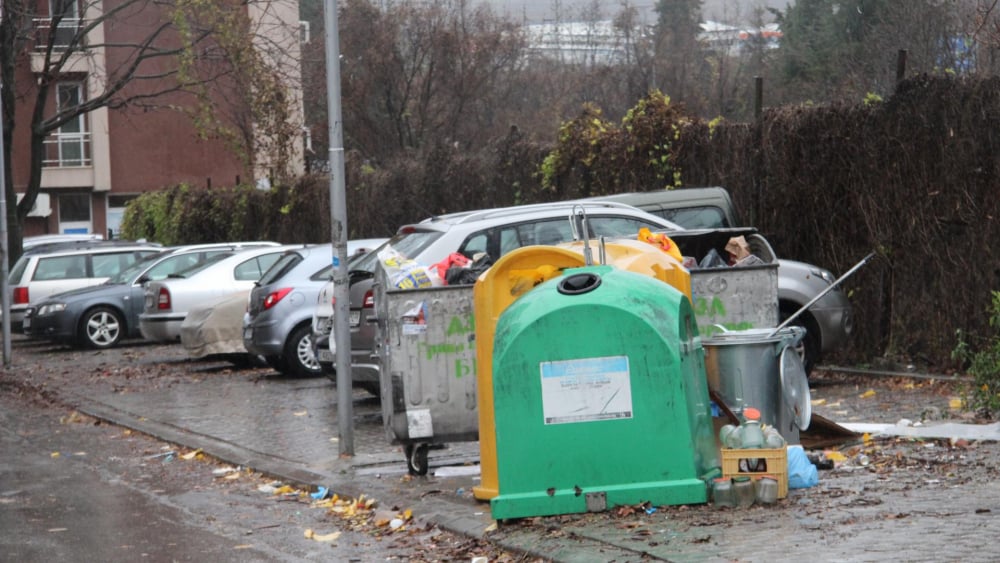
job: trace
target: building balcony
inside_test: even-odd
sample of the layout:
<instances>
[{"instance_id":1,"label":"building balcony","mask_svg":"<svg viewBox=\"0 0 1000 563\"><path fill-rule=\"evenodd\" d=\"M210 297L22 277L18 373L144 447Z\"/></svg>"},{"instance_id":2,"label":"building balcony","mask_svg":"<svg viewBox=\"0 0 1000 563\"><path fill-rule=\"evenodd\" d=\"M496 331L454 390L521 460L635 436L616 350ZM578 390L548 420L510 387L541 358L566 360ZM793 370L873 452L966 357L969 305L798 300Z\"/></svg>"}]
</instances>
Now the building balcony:
<instances>
[{"instance_id":1,"label":"building balcony","mask_svg":"<svg viewBox=\"0 0 1000 563\"><path fill-rule=\"evenodd\" d=\"M45 154L42 167L51 168L83 167L92 165L91 138L89 131L80 133L58 133L50 135L44 142Z\"/></svg>"}]
</instances>

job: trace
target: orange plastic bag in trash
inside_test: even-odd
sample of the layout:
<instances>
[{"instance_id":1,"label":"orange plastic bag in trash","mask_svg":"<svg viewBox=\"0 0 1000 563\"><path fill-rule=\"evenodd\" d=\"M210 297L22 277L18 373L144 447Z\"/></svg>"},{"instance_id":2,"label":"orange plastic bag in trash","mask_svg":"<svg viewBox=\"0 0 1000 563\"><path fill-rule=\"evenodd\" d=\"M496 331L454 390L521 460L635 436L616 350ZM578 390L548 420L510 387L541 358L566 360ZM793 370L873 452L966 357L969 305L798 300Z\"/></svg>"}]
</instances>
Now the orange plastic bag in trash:
<instances>
[{"instance_id":1,"label":"orange plastic bag in trash","mask_svg":"<svg viewBox=\"0 0 1000 563\"><path fill-rule=\"evenodd\" d=\"M639 230L638 240L646 242L657 246L663 251L675 258L679 262L683 261L682 255L675 242L668 236L662 233L653 233L648 228L644 227Z\"/></svg>"}]
</instances>

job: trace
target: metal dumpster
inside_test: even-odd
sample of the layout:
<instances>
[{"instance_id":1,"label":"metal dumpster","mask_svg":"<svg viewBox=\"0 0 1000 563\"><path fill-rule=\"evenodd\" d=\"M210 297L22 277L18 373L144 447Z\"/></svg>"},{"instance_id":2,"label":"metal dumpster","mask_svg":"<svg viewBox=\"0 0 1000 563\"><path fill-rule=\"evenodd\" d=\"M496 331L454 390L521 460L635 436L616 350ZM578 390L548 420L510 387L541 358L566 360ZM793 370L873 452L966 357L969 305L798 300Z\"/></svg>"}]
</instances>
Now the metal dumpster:
<instances>
[{"instance_id":1,"label":"metal dumpster","mask_svg":"<svg viewBox=\"0 0 1000 563\"><path fill-rule=\"evenodd\" d=\"M685 257L691 257L700 262L712 249L726 257L725 246L731 238L743 236L749 245L751 254L756 257L755 265L741 266L725 266L716 268L690 267L692 302L700 333L704 338L724 330L740 330L775 327L779 319L778 294L778 260L768 242L752 228L671 231L669 235L678 246Z\"/></svg>"},{"instance_id":2,"label":"metal dumpster","mask_svg":"<svg viewBox=\"0 0 1000 563\"><path fill-rule=\"evenodd\" d=\"M404 445L410 474L425 475L428 469L428 447L433 444L478 440L478 420L476 390L476 354L472 285L386 291L384 272L376 273L375 304L379 326L376 337L380 364L381 405L384 425L391 440Z\"/></svg>"}]
</instances>

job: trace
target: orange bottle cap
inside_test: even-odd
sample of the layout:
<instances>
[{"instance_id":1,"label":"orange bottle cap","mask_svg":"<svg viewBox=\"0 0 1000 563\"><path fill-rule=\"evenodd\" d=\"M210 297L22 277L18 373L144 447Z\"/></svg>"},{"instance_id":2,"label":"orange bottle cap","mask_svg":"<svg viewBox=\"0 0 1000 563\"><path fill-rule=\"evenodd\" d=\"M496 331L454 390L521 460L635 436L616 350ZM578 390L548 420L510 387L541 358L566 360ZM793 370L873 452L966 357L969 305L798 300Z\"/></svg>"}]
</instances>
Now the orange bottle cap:
<instances>
[{"instance_id":1,"label":"orange bottle cap","mask_svg":"<svg viewBox=\"0 0 1000 563\"><path fill-rule=\"evenodd\" d=\"M760 420L760 412L757 408L747 407L743 409L743 416L749 420Z\"/></svg>"}]
</instances>

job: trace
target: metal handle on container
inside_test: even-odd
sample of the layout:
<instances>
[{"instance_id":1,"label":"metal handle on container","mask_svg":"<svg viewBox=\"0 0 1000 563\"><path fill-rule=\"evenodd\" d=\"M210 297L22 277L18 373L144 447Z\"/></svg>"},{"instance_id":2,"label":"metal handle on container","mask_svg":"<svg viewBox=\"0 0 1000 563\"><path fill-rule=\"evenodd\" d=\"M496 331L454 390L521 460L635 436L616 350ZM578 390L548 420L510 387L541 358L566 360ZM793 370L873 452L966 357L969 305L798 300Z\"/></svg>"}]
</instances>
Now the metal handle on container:
<instances>
[{"instance_id":1,"label":"metal handle on container","mask_svg":"<svg viewBox=\"0 0 1000 563\"><path fill-rule=\"evenodd\" d=\"M803 306L772 331L769 336L773 337L781 330L788 325L802 313L809 309L809 308L862 266L866 264L869 260L875 256L875 251L869 254L845 273Z\"/></svg>"},{"instance_id":2,"label":"metal handle on container","mask_svg":"<svg viewBox=\"0 0 1000 563\"><path fill-rule=\"evenodd\" d=\"M571 209L571 226L575 227L575 218L577 215L581 216L582 235L584 260L587 266L593 266L593 259L592 250L590 247L590 242L589 221L584 206L580 204L575 204Z\"/></svg>"}]
</instances>

